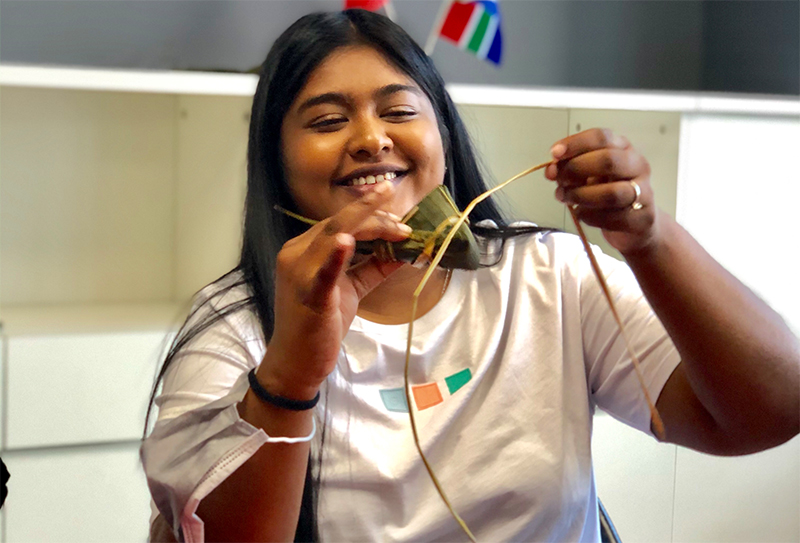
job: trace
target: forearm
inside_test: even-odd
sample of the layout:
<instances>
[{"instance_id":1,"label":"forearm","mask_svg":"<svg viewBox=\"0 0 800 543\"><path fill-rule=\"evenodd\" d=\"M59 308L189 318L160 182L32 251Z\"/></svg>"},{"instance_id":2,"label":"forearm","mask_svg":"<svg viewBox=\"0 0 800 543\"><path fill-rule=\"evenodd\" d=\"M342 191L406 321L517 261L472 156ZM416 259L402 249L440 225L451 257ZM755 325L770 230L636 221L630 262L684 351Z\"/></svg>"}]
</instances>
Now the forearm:
<instances>
[{"instance_id":1,"label":"forearm","mask_svg":"<svg viewBox=\"0 0 800 543\"><path fill-rule=\"evenodd\" d=\"M722 433L733 438L773 444L784 441L797 434L800 427L800 352L797 339L779 316L760 299L715 261L687 232L662 212L659 221L659 241L646 249L626 256L648 300L664 325L681 355L686 378L694 393Z\"/></svg>"},{"instance_id":2,"label":"forearm","mask_svg":"<svg viewBox=\"0 0 800 543\"><path fill-rule=\"evenodd\" d=\"M312 400L337 364L342 340L355 316L360 300L403 264L398 262L382 262L373 258L357 266L349 266L357 240L401 241L409 236L406 227L386 212L379 212L380 207L390 201L394 192L392 182L382 182L369 194L350 203L333 216L319 222L300 235L286 242L277 256L275 272L274 328L268 349L256 373L259 383L271 394L297 400ZM200 503L198 515L204 521L208 540L253 541L293 541L297 525L308 464L309 443L267 443ZM240 417L274 437L298 437L308 435L312 429L312 410L292 411L282 409L261 400L250 389L238 406Z\"/></svg>"},{"instance_id":3,"label":"forearm","mask_svg":"<svg viewBox=\"0 0 800 543\"><path fill-rule=\"evenodd\" d=\"M309 455L309 443L266 443L250 458L204 499L199 505L198 516L204 521L206 541L293 541L297 526ZM312 411L290 411L264 403L249 390L238 407L241 418L264 431L271 437L301 437L309 434L312 429ZM266 383L269 379L259 378L273 394L288 395L286 392Z\"/></svg>"}]
</instances>

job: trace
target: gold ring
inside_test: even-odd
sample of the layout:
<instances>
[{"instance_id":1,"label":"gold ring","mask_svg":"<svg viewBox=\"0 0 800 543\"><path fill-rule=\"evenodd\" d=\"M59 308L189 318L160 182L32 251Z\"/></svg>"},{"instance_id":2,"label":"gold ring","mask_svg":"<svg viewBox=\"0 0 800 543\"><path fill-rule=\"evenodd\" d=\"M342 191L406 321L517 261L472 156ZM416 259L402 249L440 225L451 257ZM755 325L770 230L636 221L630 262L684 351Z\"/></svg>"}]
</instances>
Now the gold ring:
<instances>
[{"instance_id":1,"label":"gold ring","mask_svg":"<svg viewBox=\"0 0 800 543\"><path fill-rule=\"evenodd\" d=\"M643 208L643 204L640 202L641 192L640 186L633 180L629 181L635 192L635 196L634 200L630 205L631 210L638 210Z\"/></svg>"}]
</instances>

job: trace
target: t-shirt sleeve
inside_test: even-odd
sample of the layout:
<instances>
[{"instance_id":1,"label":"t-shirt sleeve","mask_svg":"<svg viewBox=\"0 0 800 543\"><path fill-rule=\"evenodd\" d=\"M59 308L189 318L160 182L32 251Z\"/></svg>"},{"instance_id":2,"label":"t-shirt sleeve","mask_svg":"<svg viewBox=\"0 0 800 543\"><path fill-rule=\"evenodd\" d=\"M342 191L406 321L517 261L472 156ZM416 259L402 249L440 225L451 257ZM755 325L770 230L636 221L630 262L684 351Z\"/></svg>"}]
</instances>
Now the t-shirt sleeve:
<instances>
[{"instance_id":1,"label":"t-shirt sleeve","mask_svg":"<svg viewBox=\"0 0 800 543\"><path fill-rule=\"evenodd\" d=\"M185 541L203 541L203 524L196 512L199 502L256 452L267 439L265 432L239 418L237 403L243 399L248 387L247 372L260 362L259 352L263 354L263 341L257 330L257 319L247 307L222 318L200 334L179 351L165 374L161 393L155 402L160 412L153 431L143 442L140 453L151 495L160 513L176 534L180 534ZM208 311L217 311L221 302L196 312L188 324L208 316Z\"/></svg>"},{"instance_id":2,"label":"t-shirt sleeve","mask_svg":"<svg viewBox=\"0 0 800 543\"><path fill-rule=\"evenodd\" d=\"M587 258L583 255L579 265L580 306L584 353L591 395L596 405L621 421L651 435L650 413L633 364L627 350L625 342ZM595 248L595 252L628 337L639 360L645 386L655 402L667 380L680 362L680 357L666 331L644 296L633 273L628 266Z\"/></svg>"}]
</instances>

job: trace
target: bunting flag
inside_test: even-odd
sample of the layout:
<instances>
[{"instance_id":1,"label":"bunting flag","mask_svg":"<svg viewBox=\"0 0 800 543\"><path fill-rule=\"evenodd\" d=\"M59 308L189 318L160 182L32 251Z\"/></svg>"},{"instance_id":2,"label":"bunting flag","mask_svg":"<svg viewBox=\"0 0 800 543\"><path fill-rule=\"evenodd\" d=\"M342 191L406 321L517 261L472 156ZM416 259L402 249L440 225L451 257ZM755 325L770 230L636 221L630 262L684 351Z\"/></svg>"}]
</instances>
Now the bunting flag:
<instances>
[{"instance_id":1,"label":"bunting flag","mask_svg":"<svg viewBox=\"0 0 800 543\"><path fill-rule=\"evenodd\" d=\"M344 9L349 9L358 8L367 10L371 11L375 11L384 6L387 2L387 0L345 0Z\"/></svg>"},{"instance_id":2,"label":"bunting flag","mask_svg":"<svg viewBox=\"0 0 800 543\"><path fill-rule=\"evenodd\" d=\"M439 32L440 36L457 45L460 49L468 51L482 59L488 60L499 66L502 55L502 40L500 28L500 16L496 0L454 1L450 5Z\"/></svg>"}]
</instances>

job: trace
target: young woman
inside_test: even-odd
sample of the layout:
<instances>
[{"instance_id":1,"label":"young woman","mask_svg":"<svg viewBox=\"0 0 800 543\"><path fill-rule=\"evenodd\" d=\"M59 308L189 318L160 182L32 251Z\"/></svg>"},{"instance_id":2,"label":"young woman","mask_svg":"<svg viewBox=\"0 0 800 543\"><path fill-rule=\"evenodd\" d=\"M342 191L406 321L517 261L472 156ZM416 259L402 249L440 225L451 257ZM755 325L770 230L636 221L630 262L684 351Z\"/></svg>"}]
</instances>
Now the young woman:
<instances>
[{"instance_id":1,"label":"young woman","mask_svg":"<svg viewBox=\"0 0 800 543\"><path fill-rule=\"evenodd\" d=\"M423 271L408 264L354 256L355 240L404 240L409 231L396 219L443 182L461 208L485 189L463 125L431 61L401 29L381 16L357 10L304 16L277 40L264 64L253 107L243 248L239 267L202 291L164 365L157 426L142 445L142 458L159 516L154 520L185 540L460 541L465 537L440 500L414 448L406 409L416 409L422 444L454 506L480 541L598 541L598 518L590 451L592 414L596 405L645 432L650 432L650 417L621 339L577 238L568 234L509 227L490 200L475 209L471 222L491 219L498 228L475 229L482 239L504 241L493 263L476 271L438 269L421 295L410 364L415 406L405 405L403 367L411 295ZM717 454L744 454L780 444L798 433L798 342L778 316L709 257L687 233L654 206L647 162L622 136L591 129L555 143L546 176L556 182L556 197L575 208L583 222L603 228L608 241L626 257L627 266L607 257L601 262L665 424L666 440ZM318 221L312 228L273 209L277 205Z\"/></svg>"}]
</instances>

